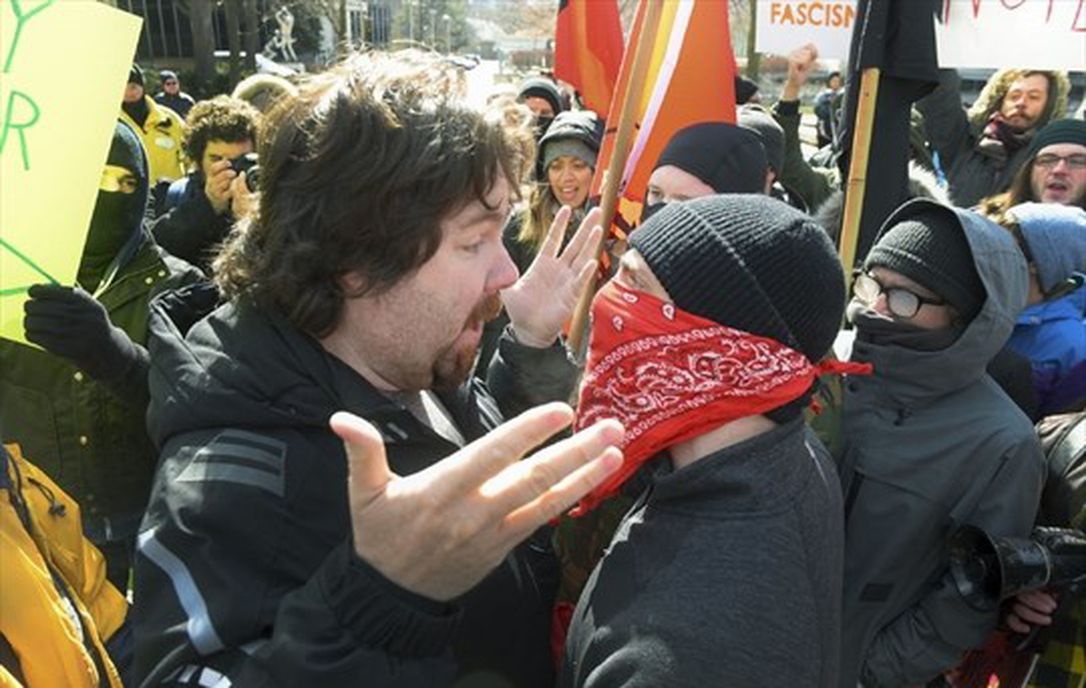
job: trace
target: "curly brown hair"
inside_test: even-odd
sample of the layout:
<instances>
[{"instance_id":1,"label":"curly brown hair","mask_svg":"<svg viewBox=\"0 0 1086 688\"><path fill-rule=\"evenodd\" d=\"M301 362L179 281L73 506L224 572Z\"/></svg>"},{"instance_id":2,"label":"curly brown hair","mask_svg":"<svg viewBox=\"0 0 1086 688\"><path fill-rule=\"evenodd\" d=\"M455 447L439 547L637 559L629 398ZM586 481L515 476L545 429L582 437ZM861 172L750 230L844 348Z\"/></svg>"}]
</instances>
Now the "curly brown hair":
<instances>
[{"instance_id":1,"label":"curly brown hair","mask_svg":"<svg viewBox=\"0 0 1086 688\"><path fill-rule=\"evenodd\" d=\"M190 111L186 119L186 128L182 142L182 150L192 164L199 165L208 143L215 140L234 143L250 140L256 147L261 115L250 103L229 96L221 95L208 100L200 101Z\"/></svg>"},{"instance_id":2,"label":"curly brown hair","mask_svg":"<svg viewBox=\"0 0 1086 688\"><path fill-rule=\"evenodd\" d=\"M1035 125L1038 129L1051 120L1062 118L1066 113L1070 83L1066 72L1058 71L1011 68L1003 68L994 73L988 80L967 113L970 124L975 130L983 130L991 115L1002 106L1003 99L1015 81L1035 75L1045 76L1048 84L1048 95L1043 112Z\"/></svg>"},{"instance_id":3,"label":"curly brown hair","mask_svg":"<svg viewBox=\"0 0 1086 688\"><path fill-rule=\"evenodd\" d=\"M384 292L433 257L442 239L441 221L476 200L488 206L486 196L501 175L516 193L515 149L503 127L461 104L463 86L454 66L436 56L409 50L391 54L377 52L355 56L302 84L298 96L275 107L267 119L259 152L262 169L262 190L258 212L236 227L214 264L215 281L226 296L281 314L299 329L322 338L337 327L346 299ZM364 285L356 292L348 293L343 278L354 272Z\"/></svg>"}]
</instances>

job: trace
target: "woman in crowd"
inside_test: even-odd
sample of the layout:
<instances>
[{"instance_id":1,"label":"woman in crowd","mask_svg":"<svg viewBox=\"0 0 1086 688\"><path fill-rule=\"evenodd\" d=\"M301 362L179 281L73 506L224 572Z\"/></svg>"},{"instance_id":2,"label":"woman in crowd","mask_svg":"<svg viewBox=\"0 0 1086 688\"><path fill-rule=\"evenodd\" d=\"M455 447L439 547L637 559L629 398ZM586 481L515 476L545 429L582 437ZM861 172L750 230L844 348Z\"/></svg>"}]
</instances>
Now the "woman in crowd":
<instances>
[{"instance_id":1,"label":"woman in crowd","mask_svg":"<svg viewBox=\"0 0 1086 688\"><path fill-rule=\"evenodd\" d=\"M539 142L531 186L525 207L511 216L503 232L505 245L521 274L525 272L537 253L556 214L565 205L573 210L567 227L576 228L587 212L589 195L602 135L602 120L590 110L560 112ZM493 356L498 339L509 319L504 314L486 324L476 374L485 378L487 366ZM572 235L572 228L563 243Z\"/></svg>"}]
</instances>

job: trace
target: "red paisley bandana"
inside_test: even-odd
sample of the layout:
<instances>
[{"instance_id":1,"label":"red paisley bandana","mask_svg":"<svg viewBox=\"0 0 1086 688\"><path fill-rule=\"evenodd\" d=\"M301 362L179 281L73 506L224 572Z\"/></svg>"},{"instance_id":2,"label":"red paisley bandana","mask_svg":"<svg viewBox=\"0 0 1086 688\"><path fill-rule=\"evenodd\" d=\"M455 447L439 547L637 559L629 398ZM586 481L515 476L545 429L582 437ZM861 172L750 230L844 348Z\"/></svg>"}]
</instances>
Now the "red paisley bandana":
<instances>
[{"instance_id":1,"label":"red paisley bandana","mask_svg":"<svg viewBox=\"0 0 1086 688\"><path fill-rule=\"evenodd\" d=\"M824 369L840 369L841 363L814 366L804 355L772 339L733 329L685 312L645 292L627 289L612 280L599 291L592 307L593 322L585 374L580 392L576 421L577 430L608 418L618 419L627 431L621 446L625 459L620 469L579 503L571 515L583 515L614 493L647 460L664 449L704 433L727 422L775 409L803 395Z\"/></svg>"}]
</instances>

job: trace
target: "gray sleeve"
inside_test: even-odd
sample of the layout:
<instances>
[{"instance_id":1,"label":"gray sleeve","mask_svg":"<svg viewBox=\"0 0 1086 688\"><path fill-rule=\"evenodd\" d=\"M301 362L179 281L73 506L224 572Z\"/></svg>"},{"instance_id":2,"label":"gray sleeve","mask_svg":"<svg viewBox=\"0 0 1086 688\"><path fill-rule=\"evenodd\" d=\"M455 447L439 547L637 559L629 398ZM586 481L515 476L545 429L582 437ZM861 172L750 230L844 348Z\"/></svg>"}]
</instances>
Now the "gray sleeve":
<instances>
[{"instance_id":1,"label":"gray sleeve","mask_svg":"<svg viewBox=\"0 0 1086 688\"><path fill-rule=\"evenodd\" d=\"M548 348L539 349L521 344L515 339L511 326L506 328L499 339L497 349L487 373L487 383L504 416L510 418L537 405L554 401L570 401L582 369L571 359L561 339Z\"/></svg>"},{"instance_id":2,"label":"gray sleeve","mask_svg":"<svg viewBox=\"0 0 1086 688\"><path fill-rule=\"evenodd\" d=\"M940 156L940 162L944 170L948 170L963 147L968 146L969 126L966 114L961 102L961 82L957 71L953 69L941 69L939 73L939 84L933 92L916 103L916 107L923 114L927 139Z\"/></svg>"},{"instance_id":3,"label":"gray sleeve","mask_svg":"<svg viewBox=\"0 0 1086 688\"><path fill-rule=\"evenodd\" d=\"M998 621L998 606L982 611L973 608L960 596L948 572L931 592L878 632L873 640L863 665L861 679L865 687L921 684L958 664L967 650L980 646ZM1043 482L1044 459L1038 443L1031 438L1010 451L981 492L980 503L962 518L952 517L952 523L974 525L994 535L1024 537L1030 533L1036 514Z\"/></svg>"},{"instance_id":4,"label":"gray sleeve","mask_svg":"<svg viewBox=\"0 0 1086 688\"><path fill-rule=\"evenodd\" d=\"M994 629L998 620L998 606L982 613L970 607L958 593L948 573L931 592L880 631L873 639L861 670L861 682L865 688L908 685L922 685L942 672L959 664L968 649L980 646L989 632Z\"/></svg>"}]
</instances>

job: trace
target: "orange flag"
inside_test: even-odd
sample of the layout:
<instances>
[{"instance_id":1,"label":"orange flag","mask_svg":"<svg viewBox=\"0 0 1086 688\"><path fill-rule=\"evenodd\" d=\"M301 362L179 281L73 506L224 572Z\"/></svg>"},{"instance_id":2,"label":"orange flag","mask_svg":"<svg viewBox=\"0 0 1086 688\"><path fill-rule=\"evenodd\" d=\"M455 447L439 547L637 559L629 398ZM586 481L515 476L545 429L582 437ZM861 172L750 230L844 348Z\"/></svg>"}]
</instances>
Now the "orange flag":
<instances>
[{"instance_id":1,"label":"orange flag","mask_svg":"<svg viewBox=\"0 0 1086 688\"><path fill-rule=\"evenodd\" d=\"M560 0L555 37L554 75L574 86L581 95L586 106L602 115L606 113L611 101L623 57L624 47L617 0Z\"/></svg>"},{"instance_id":2,"label":"orange flag","mask_svg":"<svg viewBox=\"0 0 1086 688\"><path fill-rule=\"evenodd\" d=\"M648 76L642 83L630 84L634 49L625 53L614 98L607 116L607 125L593 183L593 195L597 197L602 187L602 178L613 152L615 130L629 90L635 89L630 106L635 108L636 133L627 159L619 188L620 197L615 222L620 231L633 225L637 221L652 167L673 134L686 126L711 121L734 123L736 118L734 84L735 62L730 43L728 3L720 0L680 0L665 3L652 43L653 47ZM638 8L629 44L636 46L641 30L648 0L642 0Z\"/></svg>"}]
</instances>

